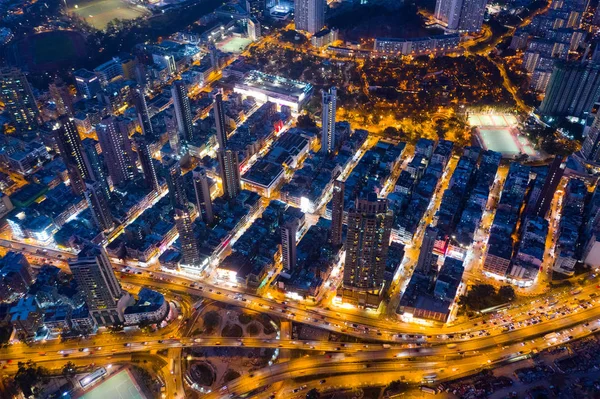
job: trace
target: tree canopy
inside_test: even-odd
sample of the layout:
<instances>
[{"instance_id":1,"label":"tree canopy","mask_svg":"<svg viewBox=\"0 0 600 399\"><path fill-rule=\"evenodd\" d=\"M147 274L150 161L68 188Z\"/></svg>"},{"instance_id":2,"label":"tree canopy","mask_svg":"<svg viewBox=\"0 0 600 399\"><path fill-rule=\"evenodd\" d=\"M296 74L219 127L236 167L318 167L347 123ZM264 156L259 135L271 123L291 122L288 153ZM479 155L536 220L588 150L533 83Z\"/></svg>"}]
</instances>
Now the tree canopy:
<instances>
[{"instance_id":1,"label":"tree canopy","mask_svg":"<svg viewBox=\"0 0 600 399\"><path fill-rule=\"evenodd\" d=\"M515 298L515 294L514 289L510 286L502 286L497 291L494 286L487 284L479 284L471 287L467 294L460 297L459 304L468 310L478 311L513 301Z\"/></svg>"}]
</instances>

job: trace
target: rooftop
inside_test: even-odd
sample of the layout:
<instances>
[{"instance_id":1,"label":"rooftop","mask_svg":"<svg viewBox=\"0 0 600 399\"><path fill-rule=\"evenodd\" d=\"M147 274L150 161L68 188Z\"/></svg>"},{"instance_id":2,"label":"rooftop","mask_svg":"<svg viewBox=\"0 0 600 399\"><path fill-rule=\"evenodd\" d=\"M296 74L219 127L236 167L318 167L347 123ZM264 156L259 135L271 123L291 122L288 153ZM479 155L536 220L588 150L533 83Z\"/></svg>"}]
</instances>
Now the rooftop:
<instances>
[{"instance_id":1,"label":"rooftop","mask_svg":"<svg viewBox=\"0 0 600 399\"><path fill-rule=\"evenodd\" d=\"M252 89L253 88L261 90L265 90L276 93L296 97L301 101L312 91L312 84L307 83L285 78L280 76L272 75L254 70L249 72L241 82L236 84L237 85Z\"/></svg>"},{"instance_id":2,"label":"rooftop","mask_svg":"<svg viewBox=\"0 0 600 399\"><path fill-rule=\"evenodd\" d=\"M243 180L263 186L267 187L274 183L281 175L284 171L283 167L274 163L264 160L258 160L243 177Z\"/></svg>"}]
</instances>

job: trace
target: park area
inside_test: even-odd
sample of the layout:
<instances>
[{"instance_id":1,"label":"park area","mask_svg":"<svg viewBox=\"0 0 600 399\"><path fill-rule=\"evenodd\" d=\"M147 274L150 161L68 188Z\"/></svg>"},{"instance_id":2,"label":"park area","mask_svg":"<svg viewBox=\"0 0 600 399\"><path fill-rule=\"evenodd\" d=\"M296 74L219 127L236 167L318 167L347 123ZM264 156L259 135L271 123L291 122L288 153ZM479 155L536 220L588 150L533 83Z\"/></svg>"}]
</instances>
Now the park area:
<instances>
[{"instance_id":1,"label":"park area","mask_svg":"<svg viewBox=\"0 0 600 399\"><path fill-rule=\"evenodd\" d=\"M212 305L208 305L203 309L201 319L201 327L193 331L192 336L200 335L213 336L217 335L230 338L252 337L271 338L277 331L278 327L276 323L267 315L254 312L242 312L241 309L223 307Z\"/></svg>"},{"instance_id":2,"label":"park area","mask_svg":"<svg viewBox=\"0 0 600 399\"><path fill-rule=\"evenodd\" d=\"M108 23L114 19L129 20L150 15L151 13L145 7L132 5L124 0L86 0L78 2L71 0L73 2L67 2L69 5L69 12L73 13L86 20L87 23L98 29L103 30L107 27Z\"/></svg>"},{"instance_id":3,"label":"park area","mask_svg":"<svg viewBox=\"0 0 600 399\"><path fill-rule=\"evenodd\" d=\"M73 63L73 60L85 58L87 54L85 42L85 38L78 32L66 30L59 30L55 31L50 31L28 36L14 44L11 49L14 51L15 60L18 65L27 66L29 70L34 72L41 71L45 72L61 69Z\"/></svg>"},{"instance_id":4,"label":"park area","mask_svg":"<svg viewBox=\"0 0 600 399\"><path fill-rule=\"evenodd\" d=\"M244 347L240 340L240 347L224 346L196 346L185 349L184 356L187 360L186 379L193 382L203 390L214 390L241 376L269 365L278 357L279 350L274 348ZM214 303L210 303L201 309L197 328L191 334L197 342L201 342L203 337L218 336L226 338L243 338L272 339L278 336L279 323L268 315L246 310L231 306L222 306Z\"/></svg>"},{"instance_id":5,"label":"park area","mask_svg":"<svg viewBox=\"0 0 600 399\"><path fill-rule=\"evenodd\" d=\"M382 2L378 4L365 2L346 2L335 8L330 14L327 26L336 26L340 31L340 35L343 40L361 41L367 39L373 39L377 37L402 38L416 38L432 36L443 34L443 30L431 27L426 28L423 19L415 6L398 2Z\"/></svg>"}]
</instances>

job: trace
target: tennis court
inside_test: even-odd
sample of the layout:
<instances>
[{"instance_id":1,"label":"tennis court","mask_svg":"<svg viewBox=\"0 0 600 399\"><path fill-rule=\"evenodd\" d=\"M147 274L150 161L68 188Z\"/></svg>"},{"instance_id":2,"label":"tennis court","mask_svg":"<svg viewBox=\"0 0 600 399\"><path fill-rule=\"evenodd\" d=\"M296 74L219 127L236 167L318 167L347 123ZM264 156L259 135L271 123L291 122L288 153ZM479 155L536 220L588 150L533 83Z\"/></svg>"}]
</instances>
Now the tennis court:
<instances>
[{"instance_id":1,"label":"tennis court","mask_svg":"<svg viewBox=\"0 0 600 399\"><path fill-rule=\"evenodd\" d=\"M79 397L79 399L147 399L142 393L139 387L127 370L124 370L112 376L90 391Z\"/></svg>"}]
</instances>

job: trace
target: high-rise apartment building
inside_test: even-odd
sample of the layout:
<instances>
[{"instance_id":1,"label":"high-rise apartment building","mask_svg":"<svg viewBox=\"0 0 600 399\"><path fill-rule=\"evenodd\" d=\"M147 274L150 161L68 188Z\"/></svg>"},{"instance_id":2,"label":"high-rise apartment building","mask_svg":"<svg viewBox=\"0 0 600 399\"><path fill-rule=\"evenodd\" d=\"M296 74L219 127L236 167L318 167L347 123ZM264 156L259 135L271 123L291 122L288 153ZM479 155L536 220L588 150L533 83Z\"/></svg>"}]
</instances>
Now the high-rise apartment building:
<instances>
[{"instance_id":1,"label":"high-rise apartment building","mask_svg":"<svg viewBox=\"0 0 600 399\"><path fill-rule=\"evenodd\" d=\"M266 2L265 0L246 0L246 9L249 14L255 18L260 17L262 16L265 11L267 7Z\"/></svg>"},{"instance_id":2,"label":"high-rise apartment building","mask_svg":"<svg viewBox=\"0 0 600 399\"><path fill-rule=\"evenodd\" d=\"M214 71L218 71L220 67L219 52L217 48L214 43L210 43L208 46L210 61L211 61L211 65Z\"/></svg>"},{"instance_id":3,"label":"high-rise apartment building","mask_svg":"<svg viewBox=\"0 0 600 399\"><path fill-rule=\"evenodd\" d=\"M556 62L549 82L545 92L545 96L539 108L541 114L554 117L559 116L572 116L580 118L587 117L593 105L600 97L600 63L590 62L583 63L576 61L561 61Z\"/></svg>"},{"instance_id":4,"label":"high-rise apartment building","mask_svg":"<svg viewBox=\"0 0 600 399\"><path fill-rule=\"evenodd\" d=\"M371 291L379 289L383 283L393 219L393 213L388 208L386 199L378 199L375 193L370 193L367 199L357 199L355 207L348 212L347 221L348 229L345 244L346 256L344 270L344 286L348 288Z\"/></svg>"},{"instance_id":5,"label":"high-rise apartment building","mask_svg":"<svg viewBox=\"0 0 600 399\"><path fill-rule=\"evenodd\" d=\"M483 23L484 15L487 3L487 0L437 0L434 14L435 18L446 24L447 28L452 31L471 32L476 32L480 31Z\"/></svg>"},{"instance_id":6,"label":"high-rise apartment building","mask_svg":"<svg viewBox=\"0 0 600 399\"><path fill-rule=\"evenodd\" d=\"M205 169L201 167L198 167L193 170L193 178L197 208L199 213L202 217L202 219L207 225L211 225L214 220L214 216L208 176Z\"/></svg>"},{"instance_id":7,"label":"high-rise apartment building","mask_svg":"<svg viewBox=\"0 0 600 399\"><path fill-rule=\"evenodd\" d=\"M322 123L321 146L321 151L324 152L331 153L335 151L335 132L336 110L337 91L335 87L331 87L328 91L324 91L322 97Z\"/></svg>"},{"instance_id":8,"label":"high-rise apartment building","mask_svg":"<svg viewBox=\"0 0 600 399\"><path fill-rule=\"evenodd\" d=\"M22 71L12 68L5 68L0 70L0 99L4 104L5 109L16 129L20 132L27 132L35 130L38 126L40 121L39 116L39 110L33 92L25 75Z\"/></svg>"},{"instance_id":9,"label":"high-rise apartment building","mask_svg":"<svg viewBox=\"0 0 600 399\"><path fill-rule=\"evenodd\" d=\"M597 7L592 19L592 24L595 25L600 25L600 7Z\"/></svg>"},{"instance_id":10,"label":"high-rise apartment building","mask_svg":"<svg viewBox=\"0 0 600 399\"><path fill-rule=\"evenodd\" d=\"M539 186L535 185L530 191L529 200L525 209L525 214L545 218L549 211L553 197L563 176L564 172L563 157L559 155L556 155L548 167L548 171L545 177L543 177L543 184Z\"/></svg>"},{"instance_id":11,"label":"high-rise apartment building","mask_svg":"<svg viewBox=\"0 0 600 399\"><path fill-rule=\"evenodd\" d=\"M182 257L181 264L189 266L198 266L200 262L200 255L198 243L194 233L193 224L188 206L178 206L175 207L175 222L179 236L179 240L181 244L181 249Z\"/></svg>"},{"instance_id":12,"label":"high-rise apartment building","mask_svg":"<svg viewBox=\"0 0 600 399\"><path fill-rule=\"evenodd\" d=\"M153 137L153 130L151 120L146 101L143 87L139 87L132 90L133 102L143 134L146 136Z\"/></svg>"},{"instance_id":13,"label":"high-rise apartment building","mask_svg":"<svg viewBox=\"0 0 600 399\"><path fill-rule=\"evenodd\" d=\"M90 179L100 184L106 198L111 199L111 194L107 178L102 161L99 156L97 146L100 144L95 140L91 138L87 138L82 141L83 157L88 171L90 175Z\"/></svg>"},{"instance_id":14,"label":"high-rise apartment building","mask_svg":"<svg viewBox=\"0 0 600 399\"><path fill-rule=\"evenodd\" d=\"M55 130L55 139L69 176L71 188L77 195L81 195L86 190L85 181L91 178L91 174L85 162L82 150L81 140L74 121L70 118L65 116L60 119L60 127Z\"/></svg>"},{"instance_id":15,"label":"high-rise apartment building","mask_svg":"<svg viewBox=\"0 0 600 399\"><path fill-rule=\"evenodd\" d=\"M288 272L292 271L296 268L297 260L297 246L296 237L299 226L299 219L293 218L284 223L280 228L282 252L282 258L283 270Z\"/></svg>"},{"instance_id":16,"label":"high-rise apartment building","mask_svg":"<svg viewBox=\"0 0 600 399\"><path fill-rule=\"evenodd\" d=\"M222 93L218 93L215 97L215 100L213 104L213 110L216 127L216 135L217 141L219 148L225 150L227 147L227 134L225 122L225 115L224 111Z\"/></svg>"},{"instance_id":17,"label":"high-rise apartment building","mask_svg":"<svg viewBox=\"0 0 600 399\"><path fill-rule=\"evenodd\" d=\"M135 178L137 174L137 170L134 159L134 156L127 130L124 125L120 123L113 117L106 117L97 126L96 130L105 160L113 185L117 185Z\"/></svg>"},{"instance_id":18,"label":"high-rise apartment building","mask_svg":"<svg viewBox=\"0 0 600 399\"><path fill-rule=\"evenodd\" d=\"M314 34L320 31L325 26L325 9L327 5L326 0L295 0L294 21L296 30L303 31Z\"/></svg>"},{"instance_id":19,"label":"high-rise apartment building","mask_svg":"<svg viewBox=\"0 0 600 399\"><path fill-rule=\"evenodd\" d=\"M100 79L95 73L86 69L79 69L73 73L75 80L76 85L79 95L87 99L95 97L98 92L102 89Z\"/></svg>"},{"instance_id":20,"label":"high-rise apartment building","mask_svg":"<svg viewBox=\"0 0 600 399\"><path fill-rule=\"evenodd\" d=\"M217 154L219 163L223 189L224 194L227 198L232 199L236 197L241 190L241 183L239 167L238 154L236 151L228 150L219 150Z\"/></svg>"},{"instance_id":21,"label":"high-rise apartment building","mask_svg":"<svg viewBox=\"0 0 600 399\"><path fill-rule=\"evenodd\" d=\"M72 115L73 111L73 97L68 86L60 79L57 79L49 85L49 93L56 106L56 110L59 116L66 115Z\"/></svg>"},{"instance_id":22,"label":"high-rise apartment building","mask_svg":"<svg viewBox=\"0 0 600 399\"><path fill-rule=\"evenodd\" d=\"M181 170L180 162L178 160L171 158L163 158L163 167L165 171L170 200L173 208L180 207L187 208L188 200L184 184L184 179Z\"/></svg>"},{"instance_id":23,"label":"high-rise apartment building","mask_svg":"<svg viewBox=\"0 0 600 399\"><path fill-rule=\"evenodd\" d=\"M136 135L134 138L136 145L137 152L140 163L142 170L145 183L147 187L160 192L160 185L158 177L150 149L147 141L146 136Z\"/></svg>"},{"instance_id":24,"label":"high-rise apartment building","mask_svg":"<svg viewBox=\"0 0 600 399\"><path fill-rule=\"evenodd\" d=\"M247 19L247 35L250 40L254 41L258 40L261 36L261 27L260 22L256 19L252 17L248 18Z\"/></svg>"},{"instance_id":25,"label":"high-rise apartment building","mask_svg":"<svg viewBox=\"0 0 600 399\"><path fill-rule=\"evenodd\" d=\"M93 72L99 77L102 87L106 87L110 82L117 78L123 78L123 68L121 60L117 57L114 58L94 68Z\"/></svg>"},{"instance_id":26,"label":"high-rise apartment building","mask_svg":"<svg viewBox=\"0 0 600 399\"><path fill-rule=\"evenodd\" d=\"M85 246L76 259L69 261L69 267L78 286L79 291L85 295L85 299L90 312L99 325L109 325L123 321L123 317L117 306L119 300L122 296L123 292L113 270L108 257L104 249L99 246Z\"/></svg>"},{"instance_id":27,"label":"high-rise apartment building","mask_svg":"<svg viewBox=\"0 0 600 399\"><path fill-rule=\"evenodd\" d=\"M342 243L343 223L344 215L344 193L345 185L343 181L335 180L333 184L332 203L332 214L331 237L331 243L335 246L340 246Z\"/></svg>"},{"instance_id":28,"label":"high-rise apartment building","mask_svg":"<svg viewBox=\"0 0 600 399\"><path fill-rule=\"evenodd\" d=\"M110 209L108 199L105 194L101 184L98 182L88 181L86 184L85 196L94 222L97 228L102 231L106 231L110 230L114 227L114 223Z\"/></svg>"},{"instance_id":29,"label":"high-rise apartment building","mask_svg":"<svg viewBox=\"0 0 600 399\"><path fill-rule=\"evenodd\" d=\"M438 230L432 227L427 227L424 234L421 247L419 253L419 255L415 269L425 275L429 274L432 269L433 264L435 259L433 252L434 246L438 236Z\"/></svg>"},{"instance_id":30,"label":"high-rise apartment building","mask_svg":"<svg viewBox=\"0 0 600 399\"><path fill-rule=\"evenodd\" d=\"M600 113L597 113L588 131L587 135L582 144L581 153L586 160L592 162L600 162Z\"/></svg>"},{"instance_id":31,"label":"high-rise apartment building","mask_svg":"<svg viewBox=\"0 0 600 399\"><path fill-rule=\"evenodd\" d=\"M173 83L171 90L179 134L182 139L188 142L193 142L193 119L191 111L191 107L187 89L183 81L182 80L178 80Z\"/></svg>"}]
</instances>

